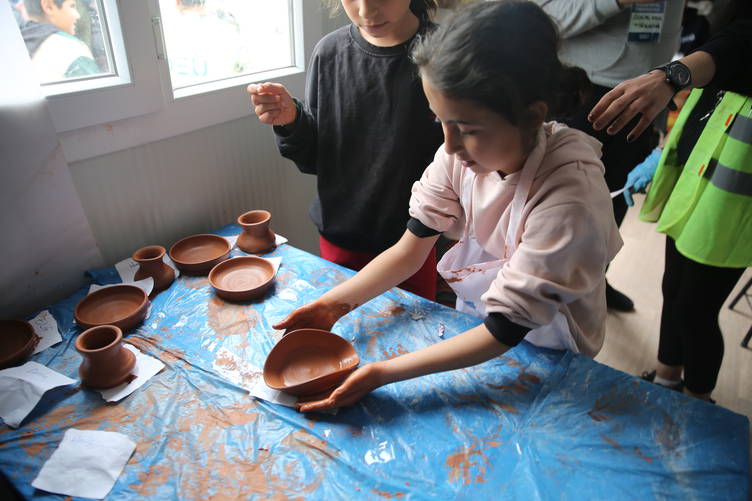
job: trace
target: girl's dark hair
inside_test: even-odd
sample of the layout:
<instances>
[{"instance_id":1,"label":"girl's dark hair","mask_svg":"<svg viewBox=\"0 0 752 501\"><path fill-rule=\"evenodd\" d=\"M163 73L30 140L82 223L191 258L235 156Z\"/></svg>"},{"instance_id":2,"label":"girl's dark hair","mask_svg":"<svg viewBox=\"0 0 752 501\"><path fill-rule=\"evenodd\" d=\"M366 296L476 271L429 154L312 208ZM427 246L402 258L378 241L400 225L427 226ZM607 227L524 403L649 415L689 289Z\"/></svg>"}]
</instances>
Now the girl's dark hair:
<instances>
[{"instance_id":1,"label":"girl's dark hair","mask_svg":"<svg viewBox=\"0 0 752 501\"><path fill-rule=\"evenodd\" d=\"M431 16L438 6L436 0L410 0L410 11L423 23L430 21ZM339 10L341 6L341 0L324 0L324 5L330 10L330 15L334 16Z\"/></svg>"},{"instance_id":2,"label":"girl's dark hair","mask_svg":"<svg viewBox=\"0 0 752 501\"><path fill-rule=\"evenodd\" d=\"M535 3L519 0L504 0L476 3L460 9L434 31L424 36L416 44L412 56L422 75L436 89L449 98L471 100L503 116L513 125L526 128L529 118L526 110L531 103L542 100L549 106L549 118L566 118L583 104L591 85L586 74L581 68L563 66L557 57L558 33L553 21Z\"/></svg>"}]
</instances>

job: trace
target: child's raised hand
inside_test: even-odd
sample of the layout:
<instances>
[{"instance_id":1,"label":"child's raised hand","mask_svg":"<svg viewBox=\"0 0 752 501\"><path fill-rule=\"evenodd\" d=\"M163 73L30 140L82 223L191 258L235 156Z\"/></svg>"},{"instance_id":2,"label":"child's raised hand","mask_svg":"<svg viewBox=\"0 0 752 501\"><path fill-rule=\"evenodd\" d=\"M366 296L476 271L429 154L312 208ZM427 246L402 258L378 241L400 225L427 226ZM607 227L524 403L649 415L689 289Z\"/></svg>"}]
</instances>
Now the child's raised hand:
<instances>
[{"instance_id":1,"label":"child's raised hand","mask_svg":"<svg viewBox=\"0 0 752 501\"><path fill-rule=\"evenodd\" d=\"M288 125L296 120L297 112L296 106L292 97L283 85L275 83L262 83L260 84L252 84L247 87L247 91L250 95L254 110L261 122L271 125Z\"/></svg>"},{"instance_id":2,"label":"child's raised hand","mask_svg":"<svg viewBox=\"0 0 752 501\"><path fill-rule=\"evenodd\" d=\"M339 318L343 316L356 307L358 305L341 304L339 303L335 304L321 300L317 300L313 302L296 309L282 321L272 326L275 329L283 329L287 332L298 329L307 328L329 330Z\"/></svg>"}]
</instances>

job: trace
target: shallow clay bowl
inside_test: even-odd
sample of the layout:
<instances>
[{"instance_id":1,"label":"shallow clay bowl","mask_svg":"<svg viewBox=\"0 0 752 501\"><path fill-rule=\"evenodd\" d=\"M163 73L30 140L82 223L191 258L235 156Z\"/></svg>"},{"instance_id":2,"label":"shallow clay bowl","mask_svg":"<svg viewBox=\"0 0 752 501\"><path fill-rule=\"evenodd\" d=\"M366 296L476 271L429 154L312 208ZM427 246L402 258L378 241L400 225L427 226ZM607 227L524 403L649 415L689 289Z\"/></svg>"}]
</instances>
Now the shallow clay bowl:
<instances>
[{"instance_id":1,"label":"shallow clay bowl","mask_svg":"<svg viewBox=\"0 0 752 501\"><path fill-rule=\"evenodd\" d=\"M0 319L0 369L4 369L22 363L32 354L40 339L35 333L31 324L25 321L12 319Z\"/></svg>"},{"instance_id":2,"label":"shallow clay bowl","mask_svg":"<svg viewBox=\"0 0 752 501\"><path fill-rule=\"evenodd\" d=\"M149 303L146 293L137 286L123 284L106 287L90 293L77 304L74 311L74 318L79 325L84 328L89 328L101 325L114 325L125 331L140 324L146 317Z\"/></svg>"},{"instance_id":3,"label":"shallow clay bowl","mask_svg":"<svg viewBox=\"0 0 752 501\"><path fill-rule=\"evenodd\" d=\"M245 301L262 296L272 285L274 276L274 266L268 261L258 257L248 256L250 257L237 257L221 262L214 267L209 274L209 282L220 297L232 301Z\"/></svg>"},{"instance_id":4,"label":"shallow clay bowl","mask_svg":"<svg viewBox=\"0 0 752 501\"><path fill-rule=\"evenodd\" d=\"M301 329L290 332L278 341L269 354L264 365L263 374L265 382L270 388L282 391L293 395L302 396L319 394L338 385L358 366L360 360L353 346L346 340L332 332L316 329Z\"/></svg>"},{"instance_id":5,"label":"shallow clay bowl","mask_svg":"<svg viewBox=\"0 0 752 501\"><path fill-rule=\"evenodd\" d=\"M170 257L177 267L184 273L188 275L203 275L208 273L215 265L228 258L231 249L228 241L223 237L211 234L199 234L184 238L175 243L170 249L169 253Z\"/></svg>"}]
</instances>

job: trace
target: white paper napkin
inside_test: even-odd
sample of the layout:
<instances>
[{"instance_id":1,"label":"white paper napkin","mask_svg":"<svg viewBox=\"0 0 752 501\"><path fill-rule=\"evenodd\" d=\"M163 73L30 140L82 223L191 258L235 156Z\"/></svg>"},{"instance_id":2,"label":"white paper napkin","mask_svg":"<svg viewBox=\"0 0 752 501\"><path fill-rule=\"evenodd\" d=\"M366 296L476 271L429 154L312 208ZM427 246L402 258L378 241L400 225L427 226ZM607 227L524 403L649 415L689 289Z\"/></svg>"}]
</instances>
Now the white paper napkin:
<instances>
[{"instance_id":1,"label":"white paper napkin","mask_svg":"<svg viewBox=\"0 0 752 501\"><path fill-rule=\"evenodd\" d=\"M289 407L293 407L297 401L297 397L269 388L263 380L263 374L261 370L247 363L225 348L220 348L216 353L213 368L224 378L237 386L246 390L254 397L273 403L284 405Z\"/></svg>"},{"instance_id":2,"label":"white paper napkin","mask_svg":"<svg viewBox=\"0 0 752 501\"><path fill-rule=\"evenodd\" d=\"M226 237L225 238L230 244L231 249L236 246L237 240L239 238L240 234ZM287 238L275 233L275 245L278 246L288 242Z\"/></svg>"},{"instance_id":3,"label":"white paper napkin","mask_svg":"<svg viewBox=\"0 0 752 501\"><path fill-rule=\"evenodd\" d=\"M113 388L101 390L97 390L106 402L115 402L120 400L127 396L146 383L152 377L164 368L164 364L159 360L140 352L135 346L125 343L125 348L132 352L136 357L136 362L131 374L137 377L128 383L124 383Z\"/></svg>"},{"instance_id":4,"label":"white paper napkin","mask_svg":"<svg viewBox=\"0 0 752 501\"><path fill-rule=\"evenodd\" d=\"M274 269L274 274L275 276L281 264L282 258L283 257L274 257L272 258L261 258L270 262L272 265Z\"/></svg>"},{"instance_id":5,"label":"white paper napkin","mask_svg":"<svg viewBox=\"0 0 752 501\"><path fill-rule=\"evenodd\" d=\"M75 383L76 381L33 361L30 361L21 366L0 370L0 416L10 427L17 428L23 420L34 408L44 394L50 389Z\"/></svg>"},{"instance_id":6,"label":"white paper napkin","mask_svg":"<svg viewBox=\"0 0 752 501\"><path fill-rule=\"evenodd\" d=\"M58 328L56 320L48 310L44 310L31 320L29 322L33 327L36 334L41 338L34 352L34 354L38 353L62 341Z\"/></svg>"},{"instance_id":7,"label":"white paper napkin","mask_svg":"<svg viewBox=\"0 0 752 501\"><path fill-rule=\"evenodd\" d=\"M33 487L49 492L65 495L96 499L102 499L110 492L136 447L135 443L123 434L115 432L71 429L66 431L58 447L44 464L38 475L32 482Z\"/></svg>"}]
</instances>

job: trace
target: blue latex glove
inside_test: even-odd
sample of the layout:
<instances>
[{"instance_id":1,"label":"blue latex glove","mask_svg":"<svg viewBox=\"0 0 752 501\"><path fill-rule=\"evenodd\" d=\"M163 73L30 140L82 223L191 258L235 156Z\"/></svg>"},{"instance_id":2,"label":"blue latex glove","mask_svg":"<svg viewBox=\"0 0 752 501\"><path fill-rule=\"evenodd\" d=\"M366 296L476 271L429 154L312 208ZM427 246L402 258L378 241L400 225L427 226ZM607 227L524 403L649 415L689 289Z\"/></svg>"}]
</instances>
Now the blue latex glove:
<instances>
[{"instance_id":1,"label":"blue latex glove","mask_svg":"<svg viewBox=\"0 0 752 501\"><path fill-rule=\"evenodd\" d=\"M662 150L656 148L649 155L628 174L623 195L628 206L633 206L634 202L632 198L632 193L644 192L645 189L652 180L654 176L662 154Z\"/></svg>"}]
</instances>

